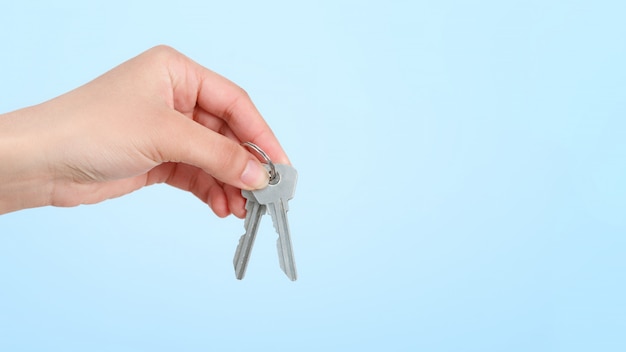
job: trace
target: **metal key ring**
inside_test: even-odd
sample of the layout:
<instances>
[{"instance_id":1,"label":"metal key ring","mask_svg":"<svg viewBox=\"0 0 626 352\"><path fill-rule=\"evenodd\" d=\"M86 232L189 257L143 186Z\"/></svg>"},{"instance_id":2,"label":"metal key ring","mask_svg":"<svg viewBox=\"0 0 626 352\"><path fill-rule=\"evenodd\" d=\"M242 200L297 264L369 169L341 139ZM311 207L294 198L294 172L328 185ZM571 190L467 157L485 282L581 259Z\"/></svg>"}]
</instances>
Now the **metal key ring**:
<instances>
[{"instance_id":1,"label":"metal key ring","mask_svg":"<svg viewBox=\"0 0 626 352\"><path fill-rule=\"evenodd\" d=\"M275 180L277 175L274 163L271 160L267 154L259 147L255 144L251 142L245 142L240 145L245 146L246 146L254 150L263 157L266 161L270 168L269 175L269 181L271 182Z\"/></svg>"}]
</instances>

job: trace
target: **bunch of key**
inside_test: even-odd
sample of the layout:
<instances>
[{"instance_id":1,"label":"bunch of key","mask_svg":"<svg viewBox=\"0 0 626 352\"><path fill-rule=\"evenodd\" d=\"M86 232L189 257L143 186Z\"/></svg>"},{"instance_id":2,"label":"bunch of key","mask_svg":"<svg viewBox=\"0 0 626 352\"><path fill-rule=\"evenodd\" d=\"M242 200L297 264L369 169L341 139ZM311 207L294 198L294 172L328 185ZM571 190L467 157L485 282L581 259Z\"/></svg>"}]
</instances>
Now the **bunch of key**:
<instances>
[{"instance_id":1,"label":"bunch of key","mask_svg":"<svg viewBox=\"0 0 626 352\"><path fill-rule=\"evenodd\" d=\"M243 279L262 216L268 211L271 216L274 227L278 234L277 247L280 266L290 280L295 281L297 276L287 216L288 201L294 197L297 178L297 170L291 166L284 164L273 164L262 150L250 142L243 144L257 150L269 163L264 165L270 174L269 184L266 188L252 191L242 190L242 195L246 200L245 234L241 236L233 261L237 280Z\"/></svg>"}]
</instances>

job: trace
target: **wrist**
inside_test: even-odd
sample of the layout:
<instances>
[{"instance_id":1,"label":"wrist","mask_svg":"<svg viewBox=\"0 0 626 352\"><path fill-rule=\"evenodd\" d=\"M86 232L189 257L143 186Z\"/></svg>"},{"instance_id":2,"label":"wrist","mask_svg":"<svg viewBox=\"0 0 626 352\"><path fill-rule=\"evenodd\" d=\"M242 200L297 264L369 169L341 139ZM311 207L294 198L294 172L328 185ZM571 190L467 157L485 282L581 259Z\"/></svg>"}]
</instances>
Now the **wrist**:
<instances>
[{"instance_id":1,"label":"wrist","mask_svg":"<svg viewBox=\"0 0 626 352\"><path fill-rule=\"evenodd\" d=\"M22 209L48 205L50 197L52 184L50 174L47 165L44 150L40 147L44 143L41 136L36 133L44 128L34 119L34 108L27 108L6 114L0 115L0 214L6 213Z\"/></svg>"}]
</instances>

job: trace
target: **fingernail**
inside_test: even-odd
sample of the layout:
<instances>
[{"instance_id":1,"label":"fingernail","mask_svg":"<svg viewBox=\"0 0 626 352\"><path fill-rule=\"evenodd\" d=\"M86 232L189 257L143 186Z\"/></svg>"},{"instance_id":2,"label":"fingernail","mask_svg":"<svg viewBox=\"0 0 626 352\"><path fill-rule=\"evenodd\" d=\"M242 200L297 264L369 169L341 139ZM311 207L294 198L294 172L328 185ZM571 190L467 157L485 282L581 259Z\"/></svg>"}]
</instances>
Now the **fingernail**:
<instances>
[{"instance_id":1,"label":"fingernail","mask_svg":"<svg viewBox=\"0 0 626 352\"><path fill-rule=\"evenodd\" d=\"M259 189L263 188L267 186L269 181L269 175L267 171L262 167L260 163L253 160L249 160L241 176L241 181L253 189Z\"/></svg>"}]
</instances>

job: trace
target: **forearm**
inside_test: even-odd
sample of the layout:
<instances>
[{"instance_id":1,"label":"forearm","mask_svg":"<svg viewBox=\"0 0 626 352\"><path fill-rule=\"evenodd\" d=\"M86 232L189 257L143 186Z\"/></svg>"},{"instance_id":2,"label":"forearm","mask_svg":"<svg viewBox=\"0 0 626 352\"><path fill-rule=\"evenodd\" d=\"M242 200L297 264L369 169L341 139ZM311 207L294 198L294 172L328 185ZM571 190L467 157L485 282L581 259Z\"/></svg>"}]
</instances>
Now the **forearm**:
<instances>
[{"instance_id":1,"label":"forearm","mask_svg":"<svg viewBox=\"0 0 626 352\"><path fill-rule=\"evenodd\" d=\"M0 214L6 213L22 209L43 206L49 204L52 185L52 175L47 165L45 152L42 148L46 136L34 132L42 129L32 117L37 107L32 107L0 115Z\"/></svg>"}]
</instances>

